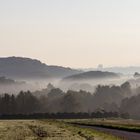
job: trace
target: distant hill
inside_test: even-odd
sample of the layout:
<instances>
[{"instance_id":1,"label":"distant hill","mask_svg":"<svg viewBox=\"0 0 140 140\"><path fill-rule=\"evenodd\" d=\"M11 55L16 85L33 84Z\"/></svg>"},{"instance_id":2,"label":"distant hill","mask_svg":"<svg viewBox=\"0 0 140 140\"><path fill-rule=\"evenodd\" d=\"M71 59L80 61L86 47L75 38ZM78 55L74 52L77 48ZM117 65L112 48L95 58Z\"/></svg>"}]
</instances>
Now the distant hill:
<instances>
[{"instance_id":1,"label":"distant hill","mask_svg":"<svg viewBox=\"0 0 140 140\"><path fill-rule=\"evenodd\" d=\"M128 67L109 67L98 69L100 68L92 68L82 69L80 70L87 71L99 71L97 70L102 71L106 71L110 72L119 73L130 75L132 75L136 72L140 73L140 67L138 66L132 66Z\"/></svg>"},{"instance_id":2,"label":"distant hill","mask_svg":"<svg viewBox=\"0 0 140 140\"><path fill-rule=\"evenodd\" d=\"M4 76L12 78L21 78L26 79L26 78L30 79L34 79L41 78L39 79L54 78L61 78L66 76L70 76L71 75L80 73L81 71L76 70L59 66L50 66L45 64L38 60L34 59L19 57L9 57L5 58L0 58L0 76Z\"/></svg>"},{"instance_id":3,"label":"distant hill","mask_svg":"<svg viewBox=\"0 0 140 140\"><path fill-rule=\"evenodd\" d=\"M115 78L119 78L119 74L113 73L114 72L109 72L95 71L88 71L90 72L85 72L83 73L70 76L64 78L63 80L69 80L67 81L72 80L93 80L96 79L94 80L99 79L104 79Z\"/></svg>"}]
</instances>

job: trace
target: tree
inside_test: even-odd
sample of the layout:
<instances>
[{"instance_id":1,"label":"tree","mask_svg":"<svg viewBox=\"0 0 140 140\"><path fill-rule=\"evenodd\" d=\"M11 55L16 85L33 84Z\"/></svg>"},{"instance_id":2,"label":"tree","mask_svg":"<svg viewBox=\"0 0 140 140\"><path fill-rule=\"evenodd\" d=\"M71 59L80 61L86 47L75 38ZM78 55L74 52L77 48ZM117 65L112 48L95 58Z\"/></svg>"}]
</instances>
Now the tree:
<instances>
[{"instance_id":1,"label":"tree","mask_svg":"<svg viewBox=\"0 0 140 140\"><path fill-rule=\"evenodd\" d=\"M69 112L67 113L75 112L73 113L79 112L80 108L80 103L78 101L78 99L77 99L72 91L68 91L67 93L63 98L62 103L61 101L62 108L62 112Z\"/></svg>"},{"instance_id":2,"label":"tree","mask_svg":"<svg viewBox=\"0 0 140 140\"><path fill-rule=\"evenodd\" d=\"M18 113L23 114L29 114L34 113L39 110L39 106L40 106L38 99L34 96L32 95L30 91L25 92L21 91L17 97L17 103L18 109Z\"/></svg>"},{"instance_id":3,"label":"tree","mask_svg":"<svg viewBox=\"0 0 140 140\"><path fill-rule=\"evenodd\" d=\"M121 85L122 92L124 97L128 97L132 95L131 86L129 82L126 82Z\"/></svg>"}]
</instances>

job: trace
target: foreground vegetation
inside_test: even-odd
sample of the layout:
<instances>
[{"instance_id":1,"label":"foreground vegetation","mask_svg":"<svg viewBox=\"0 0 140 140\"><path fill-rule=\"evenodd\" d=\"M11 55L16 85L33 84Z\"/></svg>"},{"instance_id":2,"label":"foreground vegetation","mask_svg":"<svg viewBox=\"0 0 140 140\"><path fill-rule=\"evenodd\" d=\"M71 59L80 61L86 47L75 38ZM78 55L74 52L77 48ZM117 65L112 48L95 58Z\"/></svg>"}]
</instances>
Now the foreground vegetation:
<instances>
[{"instance_id":1,"label":"foreground vegetation","mask_svg":"<svg viewBox=\"0 0 140 140\"><path fill-rule=\"evenodd\" d=\"M71 125L68 124L63 121L49 120L7 120L3 121L0 121L0 139L5 140L119 140L119 138L114 137L114 136L99 132L98 131L89 129L81 128Z\"/></svg>"},{"instance_id":2,"label":"foreground vegetation","mask_svg":"<svg viewBox=\"0 0 140 140\"><path fill-rule=\"evenodd\" d=\"M64 129L60 127L49 121L45 121L45 124L44 121L28 120L12 120L10 121L0 121L0 139L5 140L47 140L45 139L50 140L85 140L81 136L77 134L77 135L66 129Z\"/></svg>"}]
</instances>

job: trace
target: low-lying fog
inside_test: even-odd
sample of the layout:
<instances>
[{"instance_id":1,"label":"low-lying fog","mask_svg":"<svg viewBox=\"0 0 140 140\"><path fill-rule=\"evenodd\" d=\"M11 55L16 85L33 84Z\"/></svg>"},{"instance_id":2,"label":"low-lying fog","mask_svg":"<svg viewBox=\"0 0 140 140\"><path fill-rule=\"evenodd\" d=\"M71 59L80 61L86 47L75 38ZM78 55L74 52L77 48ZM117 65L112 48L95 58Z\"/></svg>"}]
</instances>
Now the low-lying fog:
<instances>
[{"instance_id":1,"label":"low-lying fog","mask_svg":"<svg viewBox=\"0 0 140 140\"><path fill-rule=\"evenodd\" d=\"M4 84L0 83L0 92L2 95L0 96L1 104L1 114L9 113L9 110L5 109L11 109L12 114L15 109L17 109L15 113L29 114L34 112L49 113L67 112L68 113L75 112L73 113L84 112L99 112L97 111L103 112L107 111L108 112L115 112L119 115L121 115L135 119L140 119L139 105L140 93L140 79L132 76L122 76L116 79L113 78L111 79L86 80L77 81L73 80L74 81L66 81L62 79L50 79L44 80L40 79L36 80L29 80L22 82L20 80L16 81L15 80L7 79L2 77L1 80ZM18 105L16 106L19 107L14 109L12 108L8 108L7 101L7 96L9 104L11 104L11 99L15 101ZM25 100L27 105L21 103ZM3 107L6 103L6 107L3 111ZM11 94L17 94L15 95L8 96ZM24 92L19 92L22 90ZM7 93L9 94L2 94Z\"/></svg>"},{"instance_id":2,"label":"low-lying fog","mask_svg":"<svg viewBox=\"0 0 140 140\"><path fill-rule=\"evenodd\" d=\"M84 80L76 80L64 81L61 79L49 79L45 80L40 79L32 80L24 80L24 82L20 83L22 80L17 79L19 80L13 84L0 84L0 92L1 94L4 93L16 94L20 92L21 90L26 91L28 90L33 91L45 89L49 83L53 84L54 86L59 88L63 90L64 91L71 90L80 91L78 90L83 90L88 91L92 93L94 92L97 85L116 85L120 86L122 84L127 81L129 81L132 87L136 87L140 85L140 80L136 79L131 75L125 75L127 76L122 76L119 78L104 79ZM16 80L15 78L14 80Z\"/></svg>"},{"instance_id":3,"label":"low-lying fog","mask_svg":"<svg viewBox=\"0 0 140 140\"><path fill-rule=\"evenodd\" d=\"M123 76L119 78L100 79L96 79L92 80L91 79L87 80L80 80L74 81L76 80L66 81L61 81L57 83L59 84L55 86L57 86L64 90L64 91L71 90L77 90L75 91L83 90L91 92L95 92L94 91L98 84L99 85L116 85L120 86L123 83L129 80L129 79L133 79L133 77L131 76Z\"/></svg>"}]
</instances>

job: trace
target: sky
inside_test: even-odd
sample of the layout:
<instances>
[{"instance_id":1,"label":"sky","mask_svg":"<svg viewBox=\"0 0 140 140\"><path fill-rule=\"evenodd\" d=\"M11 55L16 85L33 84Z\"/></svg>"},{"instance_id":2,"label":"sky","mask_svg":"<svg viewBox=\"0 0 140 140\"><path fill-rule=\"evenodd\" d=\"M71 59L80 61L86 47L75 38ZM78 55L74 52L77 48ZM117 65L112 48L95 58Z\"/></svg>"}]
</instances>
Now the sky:
<instances>
[{"instance_id":1,"label":"sky","mask_svg":"<svg viewBox=\"0 0 140 140\"><path fill-rule=\"evenodd\" d=\"M15 56L20 56L34 58L38 59L45 63L49 65L56 65L69 67L76 68L86 68L97 67L98 64L102 64L106 67L115 66L140 66L140 0L0 0L0 57Z\"/></svg>"}]
</instances>

